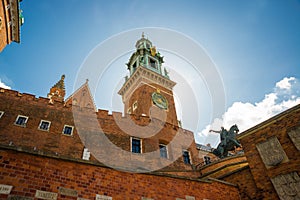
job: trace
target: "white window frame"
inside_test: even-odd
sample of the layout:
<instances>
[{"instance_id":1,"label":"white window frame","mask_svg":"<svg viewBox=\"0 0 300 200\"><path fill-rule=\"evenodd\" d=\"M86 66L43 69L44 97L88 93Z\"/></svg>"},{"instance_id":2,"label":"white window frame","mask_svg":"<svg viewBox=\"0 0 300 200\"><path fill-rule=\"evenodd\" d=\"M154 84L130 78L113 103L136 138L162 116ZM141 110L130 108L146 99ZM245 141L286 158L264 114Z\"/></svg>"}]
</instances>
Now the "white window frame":
<instances>
[{"instance_id":1,"label":"white window frame","mask_svg":"<svg viewBox=\"0 0 300 200\"><path fill-rule=\"evenodd\" d=\"M29 117L27 116L22 115L18 115L14 123L14 125L24 127L26 127L27 122ZM21 117L25 118L25 122L22 124L21 125L16 123L18 121L19 117Z\"/></svg>"},{"instance_id":2,"label":"white window frame","mask_svg":"<svg viewBox=\"0 0 300 200\"><path fill-rule=\"evenodd\" d=\"M138 154L142 154L143 152L143 148L142 150L143 144L143 142L141 138L134 137L130 137L130 149L131 153ZM133 152L132 149L132 141L133 139L141 141L140 142L140 153Z\"/></svg>"},{"instance_id":3,"label":"white window frame","mask_svg":"<svg viewBox=\"0 0 300 200\"><path fill-rule=\"evenodd\" d=\"M160 159L161 158L163 158L168 159L169 157L168 146L164 144L160 143L159 146ZM164 146L166 149L166 157L162 157L161 154L160 150L161 150L160 146Z\"/></svg>"},{"instance_id":4,"label":"white window frame","mask_svg":"<svg viewBox=\"0 0 300 200\"><path fill-rule=\"evenodd\" d=\"M183 149L182 153L182 157L184 164L192 164L191 154L189 150L185 149ZM190 163L185 163L184 160L183 154L184 152L188 152L189 158Z\"/></svg>"},{"instance_id":5,"label":"white window frame","mask_svg":"<svg viewBox=\"0 0 300 200\"><path fill-rule=\"evenodd\" d=\"M68 125L64 125L64 127L62 133L64 135L68 136L72 136L73 135L74 127L75 126ZM72 128L71 133L72 134L67 134L64 132L66 127L71 127Z\"/></svg>"},{"instance_id":6,"label":"white window frame","mask_svg":"<svg viewBox=\"0 0 300 200\"><path fill-rule=\"evenodd\" d=\"M4 111L0 111L0 120L4 114Z\"/></svg>"},{"instance_id":7,"label":"white window frame","mask_svg":"<svg viewBox=\"0 0 300 200\"><path fill-rule=\"evenodd\" d=\"M50 130L51 122L46 120L41 120L39 125L38 128L40 130L45 131L49 131ZM46 129L42 129L41 126L43 122L45 122L49 123L48 128Z\"/></svg>"}]
</instances>

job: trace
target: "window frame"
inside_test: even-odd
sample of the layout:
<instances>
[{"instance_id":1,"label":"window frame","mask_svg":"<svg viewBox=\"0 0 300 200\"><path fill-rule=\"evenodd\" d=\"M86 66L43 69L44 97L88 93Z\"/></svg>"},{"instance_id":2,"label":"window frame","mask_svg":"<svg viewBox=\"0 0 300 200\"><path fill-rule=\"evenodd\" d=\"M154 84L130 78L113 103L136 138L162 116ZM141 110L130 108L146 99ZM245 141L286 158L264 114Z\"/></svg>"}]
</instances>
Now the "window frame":
<instances>
[{"instance_id":1,"label":"window frame","mask_svg":"<svg viewBox=\"0 0 300 200\"><path fill-rule=\"evenodd\" d=\"M159 144L159 148L160 152L159 150L160 154L160 158L163 158L168 159L169 158L167 145L161 143ZM162 152L161 149L162 149L165 148L165 155L167 156L162 156ZM162 147L164 148L161 148Z\"/></svg>"},{"instance_id":2,"label":"window frame","mask_svg":"<svg viewBox=\"0 0 300 200\"><path fill-rule=\"evenodd\" d=\"M51 124L51 122L46 120L41 120L39 126L38 125L38 130L47 131L49 132ZM49 123L47 129L42 129L41 126L43 122Z\"/></svg>"},{"instance_id":3,"label":"window frame","mask_svg":"<svg viewBox=\"0 0 300 200\"><path fill-rule=\"evenodd\" d=\"M130 137L130 149L131 153L138 154L142 154L143 153L142 146L142 139L135 137ZM140 147L140 152L133 152L133 147L132 149L133 145L133 140L139 140L140 142L140 146L139 149Z\"/></svg>"},{"instance_id":4,"label":"window frame","mask_svg":"<svg viewBox=\"0 0 300 200\"><path fill-rule=\"evenodd\" d=\"M74 127L75 126L67 125L65 124L63 129L62 134L68 136L72 136L73 135ZM66 127L71 128L71 133L69 134L65 133L65 131Z\"/></svg>"},{"instance_id":5,"label":"window frame","mask_svg":"<svg viewBox=\"0 0 300 200\"><path fill-rule=\"evenodd\" d=\"M158 63L156 59L150 56L148 56L149 61L148 59L149 65L152 69L158 70ZM154 63L154 67L151 63L152 60Z\"/></svg>"},{"instance_id":6,"label":"window frame","mask_svg":"<svg viewBox=\"0 0 300 200\"><path fill-rule=\"evenodd\" d=\"M189 150L184 149L182 152L182 155L184 164L188 164L191 165L192 163L191 155ZM185 155L184 154L186 151L188 154L188 158L189 162L187 163L185 159Z\"/></svg>"},{"instance_id":7,"label":"window frame","mask_svg":"<svg viewBox=\"0 0 300 200\"><path fill-rule=\"evenodd\" d=\"M14 123L14 125L22 127L26 127L27 122L29 118L28 116L22 115L18 115ZM25 118L25 122L22 124L17 124L18 120L20 117Z\"/></svg>"},{"instance_id":8,"label":"window frame","mask_svg":"<svg viewBox=\"0 0 300 200\"><path fill-rule=\"evenodd\" d=\"M210 164L212 161L211 162L211 157L206 155L204 157L203 155L203 160L205 164L206 165Z\"/></svg>"},{"instance_id":9,"label":"window frame","mask_svg":"<svg viewBox=\"0 0 300 200\"><path fill-rule=\"evenodd\" d=\"M0 120L2 118L5 112L4 111L0 111Z\"/></svg>"}]
</instances>

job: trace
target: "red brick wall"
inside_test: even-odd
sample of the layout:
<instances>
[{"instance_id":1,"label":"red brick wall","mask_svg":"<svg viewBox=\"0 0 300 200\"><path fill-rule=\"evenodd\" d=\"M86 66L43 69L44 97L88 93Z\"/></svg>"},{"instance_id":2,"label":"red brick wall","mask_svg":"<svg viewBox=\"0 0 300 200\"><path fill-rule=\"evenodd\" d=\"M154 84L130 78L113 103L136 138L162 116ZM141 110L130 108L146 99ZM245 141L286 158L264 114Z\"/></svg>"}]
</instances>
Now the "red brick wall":
<instances>
[{"instance_id":1,"label":"red brick wall","mask_svg":"<svg viewBox=\"0 0 300 200\"><path fill-rule=\"evenodd\" d=\"M1 0L0 3L0 16L1 20L0 24L1 22L0 29L0 52L2 51L7 44L7 23L6 18L9 16L6 16L6 8L5 8L7 4L7 1L5 0Z\"/></svg>"},{"instance_id":2,"label":"red brick wall","mask_svg":"<svg viewBox=\"0 0 300 200\"><path fill-rule=\"evenodd\" d=\"M253 177L249 168L244 168L237 172L232 174L229 176L222 178L222 180L227 181L231 183L237 184L238 186L241 197L242 200L258 200L262 199L261 191L256 187Z\"/></svg>"},{"instance_id":3,"label":"red brick wall","mask_svg":"<svg viewBox=\"0 0 300 200\"><path fill-rule=\"evenodd\" d=\"M271 178L272 178L280 174L286 174L292 172L296 172L300 173L300 153L292 142L288 135L289 131L299 126L300 116L300 107L299 105L266 121L246 131L240 135L240 141L244 149L250 168L252 174L257 187L263 196L264 199L278 199L276 192L271 182ZM256 144L263 142L270 138L276 136L280 143L289 160L289 161L267 169L263 162L257 149Z\"/></svg>"},{"instance_id":4,"label":"red brick wall","mask_svg":"<svg viewBox=\"0 0 300 200\"><path fill-rule=\"evenodd\" d=\"M140 83L143 85L141 85L137 88L135 90L130 97L128 104L128 106L126 101L125 104L125 113L129 107L131 107L132 113L139 115L145 114L150 117L150 113L151 111L151 116L156 118L159 119L166 119L166 122L173 124L177 126L178 125L178 121L176 111L174 100L173 93L172 91L165 88L156 84L150 84ZM161 94L167 99L168 103L168 109L166 110L159 109L159 108L155 106L152 100L152 94L153 92L157 92L157 89L159 89ZM136 102L137 100L137 109L133 111L133 103ZM162 117L162 116L166 115L166 118Z\"/></svg>"},{"instance_id":5,"label":"red brick wall","mask_svg":"<svg viewBox=\"0 0 300 200\"><path fill-rule=\"evenodd\" d=\"M84 146L75 128L72 136L67 136L62 134L64 124L74 126L72 107L67 107L61 102L54 102L54 104L49 103L49 99L43 98L35 98L35 96L28 94L19 94L18 92L9 90L3 90L0 93L0 111L4 111L4 115L0 120L0 144L7 145L11 143L13 146L25 148L61 156L81 159ZM169 144L175 136L180 138L180 143L169 147L168 151L171 159L173 152L180 152L184 149L190 150L191 156L192 164L196 164L200 162L198 157L195 143L193 133L168 123L162 123L154 118L152 121L147 117L138 117L132 116L122 117L122 113L114 113L110 116L107 111L100 110L96 113L91 109L85 110L81 108L74 107L75 111L77 109L82 117L81 124L89 130L92 126L90 117L95 117L107 137L115 144L123 150L130 151L130 134L136 131L131 123L135 125L142 126L150 125L146 129L156 130L159 124L161 125L161 130L157 130L153 136L143 139L143 152L151 152L158 149L160 143ZM169 169L175 168L178 170L192 170L191 166L183 163L183 159L181 155L176 161L167 167ZM24 115L29 117L26 127L16 126L14 123L18 115ZM44 131L37 129L41 119L51 121L50 131ZM93 137L88 137L82 140L89 140L91 143L99 141L91 139ZM120 127L120 124L124 125L128 132L124 132ZM115 122L119 121L119 125ZM149 120L152 123L149 125Z\"/></svg>"},{"instance_id":6,"label":"red brick wall","mask_svg":"<svg viewBox=\"0 0 300 200\"><path fill-rule=\"evenodd\" d=\"M193 196L197 199L211 199L215 200L222 199L229 199L231 200L240 199L237 188L232 186L216 182L208 183L172 177L160 176L153 174L137 174L122 172L103 167L57 159L33 155L25 153L2 149L0 152L0 184L10 185L14 186L10 194L21 196L34 197L36 190L58 193L59 187L62 187L76 190L79 197L90 199L95 199L96 194L103 194L114 197L112 199L141 199L141 197L146 197L156 199L166 199L185 198L185 195ZM75 197L63 196L59 194L57 199L76 199ZM0 198L7 198L8 195L1 195Z\"/></svg>"}]
</instances>

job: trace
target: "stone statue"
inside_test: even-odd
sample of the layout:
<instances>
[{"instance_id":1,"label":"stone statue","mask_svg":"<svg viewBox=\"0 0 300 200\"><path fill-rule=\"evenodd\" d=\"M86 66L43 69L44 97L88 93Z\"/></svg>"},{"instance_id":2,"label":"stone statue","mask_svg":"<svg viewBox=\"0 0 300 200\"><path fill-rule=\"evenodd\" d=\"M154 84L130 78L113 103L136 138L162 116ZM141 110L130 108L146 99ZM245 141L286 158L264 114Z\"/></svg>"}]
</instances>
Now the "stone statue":
<instances>
[{"instance_id":1,"label":"stone statue","mask_svg":"<svg viewBox=\"0 0 300 200\"><path fill-rule=\"evenodd\" d=\"M220 134L220 139L221 141L216 149L213 150L213 153L220 158L228 157L227 156L229 151L235 150L236 147L242 147L236 138L236 136L239 131L237 125L233 125L228 131L223 127L222 126L220 131L210 130L209 132L221 133Z\"/></svg>"}]
</instances>

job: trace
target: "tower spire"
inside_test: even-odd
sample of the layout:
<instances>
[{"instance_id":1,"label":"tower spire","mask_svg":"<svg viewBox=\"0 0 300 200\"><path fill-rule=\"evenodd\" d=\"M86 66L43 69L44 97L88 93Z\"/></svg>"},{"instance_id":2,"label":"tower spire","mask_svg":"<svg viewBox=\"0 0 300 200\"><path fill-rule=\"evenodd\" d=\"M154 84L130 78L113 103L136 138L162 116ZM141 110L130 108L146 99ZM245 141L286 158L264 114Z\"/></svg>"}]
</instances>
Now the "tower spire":
<instances>
[{"instance_id":1,"label":"tower spire","mask_svg":"<svg viewBox=\"0 0 300 200\"><path fill-rule=\"evenodd\" d=\"M52 103L53 102L55 101L53 100L60 101L64 101L65 93L65 82L64 84L65 75L62 75L60 80L51 88L50 87L50 92L48 93L48 97Z\"/></svg>"},{"instance_id":2,"label":"tower spire","mask_svg":"<svg viewBox=\"0 0 300 200\"><path fill-rule=\"evenodd\" d=\"M177 84L170 79L167 72L163 70L162 66L163 62L163 58L149 39L145 38L144 32L141 38L135 43L136 51L131 56L127 64L129 72L129 76L126 76L124 84L117 94L121 94L124 105L124 113L132 114L138 116L148 116L176 125L178 124L172 88Z\"/></svg>"},{"instance_id":3,"label":"tower spire","mask_svg":"<svg viewBox=\"0 0 300 200\"><path fill-rule=\"evenodd\" d=\"M65 89L64 78L65 80L65 76L64 73L61 77L61 78L53 87L59 88L64 90Z\"/></svg>"}]
</instances>

